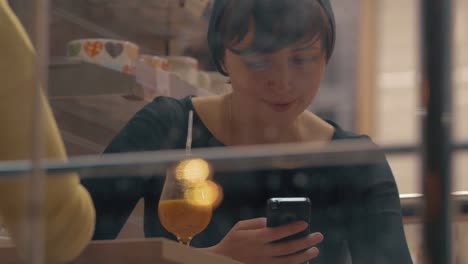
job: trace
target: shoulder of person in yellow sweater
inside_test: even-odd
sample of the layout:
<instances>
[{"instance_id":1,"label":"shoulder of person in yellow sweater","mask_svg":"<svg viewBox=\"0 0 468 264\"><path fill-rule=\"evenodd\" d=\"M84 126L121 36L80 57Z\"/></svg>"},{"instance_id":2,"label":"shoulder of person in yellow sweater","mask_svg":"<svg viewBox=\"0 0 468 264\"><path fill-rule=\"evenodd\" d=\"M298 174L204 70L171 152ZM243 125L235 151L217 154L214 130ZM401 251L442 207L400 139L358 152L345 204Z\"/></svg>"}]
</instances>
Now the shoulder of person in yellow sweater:
<instances>
[{"instance_id":1,"label":"shoulder of person in yellow sweater","mask_svg":"<svg viewBox=\"0 0 468 264\"><path fill-rule=\"evenodd\" d=\"M35 53L26 33L5 0L0 0L0 58L0 113L0 121L3 129L0 129L0 160L26 160L31 158L31 143L34 84ZM95 213L90 194L79 184L79 178L74 172L60 177L46 177L45 203L43 208L45 217L45 249L46 263L65 263L78 256L90 240L94 231ZM26 178L11 178L1 177L0 182L0 213L3 224L7 229L17 247L21 257L25 256L25 249L28 242L25 233L24 221L27 215L25 202L29 193ZM66 155L63 143L45 95L41 94L41 117L44 124L45 158L57 160L66 160Z\"/></svg>"}]
</instances>

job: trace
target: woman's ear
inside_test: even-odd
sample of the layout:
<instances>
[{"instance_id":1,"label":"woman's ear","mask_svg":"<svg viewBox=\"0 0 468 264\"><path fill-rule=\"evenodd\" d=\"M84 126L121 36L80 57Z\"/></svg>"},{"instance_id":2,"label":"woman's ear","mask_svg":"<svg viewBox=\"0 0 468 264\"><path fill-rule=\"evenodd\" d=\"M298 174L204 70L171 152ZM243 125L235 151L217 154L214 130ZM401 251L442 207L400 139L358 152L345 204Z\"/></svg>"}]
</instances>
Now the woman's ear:
<instances>
[{"instance_id":1,"label":"woman's ear","mask_svg":"<svg viewBox=\"0 0 468 264\"><path fill-rule=\"evenodd\" d=\"M226 60L226 55L223 60L220 64L221 67L224 73L227 78L226 84L231 84L231 80L228 67L227 67L225 62Z\"/></svg>"},{"instance_id":2,"label":"woman's ear","mask_svg":"<svg viewBox=\"0 0 468 264\"><path fill-rule=\"evenodd\" d=\"M327 55L324 55L320 63L321 63L320 67L321 75L321 81L320 79L321 83L325 78L327 68L329 61L326 56Z\"/></svg>"},{"instance_id":3,"label":"woman's ear","mask_svg":"<svg viewBox=\"0 0 468 264\"><path fill-rule=\"evenodd\" d=\"M225 61L223 61L220 66L221 66L222 69L225 74L226 72L227 77L229 77L229 72L228 68L227 68L225 63L223 62Z\"/></svg>"},{"instance_id":4,"label":"woman's ear","mask_svg":"<svg viewBox=\"0 0 468 264\"><path fill-rule=\"evenodd\" d=\"M228 53L225 49L224 55L220 63L220 65L223 71L226 75L228 78L229 76L229 70L226 64L226 62L228 55Z\"/></svg>"}]
</instances>

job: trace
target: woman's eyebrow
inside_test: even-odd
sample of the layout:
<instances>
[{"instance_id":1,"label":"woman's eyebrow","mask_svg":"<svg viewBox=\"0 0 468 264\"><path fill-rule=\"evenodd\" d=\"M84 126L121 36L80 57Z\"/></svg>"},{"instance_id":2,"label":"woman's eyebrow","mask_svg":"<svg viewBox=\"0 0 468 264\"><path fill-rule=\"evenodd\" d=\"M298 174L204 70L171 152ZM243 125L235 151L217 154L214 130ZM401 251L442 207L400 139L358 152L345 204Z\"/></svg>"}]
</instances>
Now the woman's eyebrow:
<instances>
[{"instance_id":1,"label":"woman's eyebrow","mask_svg":"<svg viewBox=\"0 0 468 264\"><path fill-rule=\"evenodd\" d=\"M313 43L309 43L305 45L296 47L294 48L293 49L294 52L298 52L311 49L314 50L320 50L320 46L319 45L315 45L315 42L311 42Z\"/></svg>"},{"instance_id":2,"label":"woman's eyebrow","mask_svg":"<svg viewBox=\"0 0 468 264\"><path fill-rule=\"evenodd\" d=\"M240 50L236 49L234 49L230 48L229 50L235 54L244 57L258 56L262 55L260 53L253 50L249 48Z\"/></svg>"}]
</instances>

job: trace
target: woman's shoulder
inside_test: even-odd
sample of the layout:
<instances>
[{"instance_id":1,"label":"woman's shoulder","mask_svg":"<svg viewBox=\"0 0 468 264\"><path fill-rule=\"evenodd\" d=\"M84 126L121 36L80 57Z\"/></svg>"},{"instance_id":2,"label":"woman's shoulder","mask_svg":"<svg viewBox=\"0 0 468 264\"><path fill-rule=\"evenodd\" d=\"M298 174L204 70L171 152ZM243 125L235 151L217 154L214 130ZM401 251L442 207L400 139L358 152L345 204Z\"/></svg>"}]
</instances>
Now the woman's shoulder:
<instances>
[{"instance_id":1,"label":"woman's shoulder","mask_svg":"<svg viewBox=\"0 0 468 264\"><path fill-rule=\"evenodd\" d=\"M375 167L375 165L383 166L386 171L388 166L384 151L380 147L369 135L356 133L342 128L341 126L332 120L324 119L323 121L332 126L334 130L333 135L331 138L331 142L344 141L348 141L358 144L359 150L361 151L367 149L375 154L373 157L373 162L369 161L370 163L362 162L358 165L352 167L358 168L369 167L368 165L374 165L370 167Z\"/></svg>"},{"instance_id":2,"label":"woman's shoulder","mask_svg":"<svg viewBox=\"0 0 468 264\"><path fill-rule=\"evenodd\" d=\"M192 97L188 96L180 99L171 97L159 96L139 110L130 120L127 124L138 123L144 123L148 126L153 127L172 129L177 129L181 128L186 129L187 127L189 115L189 111L193 110Z\"/></svg>"},{"instance_id":3,"label":"woman's shoulder","mask_svg":"<svg viewBox=\"0 0 468 264\"><path fill-rule=\"evenodd\" d=\"M144 116L151 118L166 119L176 118L177 119L183 117L187 114L191 107L191 98L187 97L180 99L170 97L162 96L158 96L152 101L144 106L141 110L136 113L135 117L139 117Z\"/></svg>"},{"instance_id":4,"label":"woman's shoulder","mask_svg":"<svg viewBox=\"0 0 468 264\"><path fill-rule=\"evenodd\" d=\"M183 145L182 138L187 128L188 113L190 108L190 98L188 97L181 99L160 96L156 98L151 102L146 105L133 116L112 140L105 150L104 153L165 149L173 149Z\"/></svg>"},{"instance_id":5,"label":"woman's shoulder","mask_svg":"<svg viewBox=\"0 0 468 264\"><path fill-rule=\"evenodd\" d=\"M343 129L340 125L333 121L328 119L323 120L326 122L334 128L334 132L333 135L332 140L344 140L349 139L347 140L357 139L373 141L371 139L368 135L364 134L360 134L347 130Z\"/></svg>"},{"instance_id":6,"label":"woman's shoulder","mask_svg":"<svg viewBox=\"0 0 468 264\"><path fill-rule=\"evenodd\" d=\"M366 149L373 152L372 158L368 161L362 161L350 166L339 167L349 176L350 183L358 184L361 188L365 188L367 189L377 187L379 184L386 183L389 188L396 188L396 185L393 173L389 165L384 151L380 148L378 144L373 141L371 137L365 134L359 134L344 129L334 122L330 120L325 120L335 128L335 132L332 141L347 140L356 140Z\"/></svg>"},{"instance_id":7,"label":"woman's shoulder","mask_svg":"<svg viewBox=\"0 0 468 264\"><path fill-rule=\"evenodd\" d=\"M346 140L359 139L370 140L369 136L361 134L357 134L350 131L344 129L339 125L335 122L327 119L323 119L312 112L306 111L301 119L303 120L301 128L304 141L326 142L330 141L339 140Z\"/></svg>"}]
</instances>

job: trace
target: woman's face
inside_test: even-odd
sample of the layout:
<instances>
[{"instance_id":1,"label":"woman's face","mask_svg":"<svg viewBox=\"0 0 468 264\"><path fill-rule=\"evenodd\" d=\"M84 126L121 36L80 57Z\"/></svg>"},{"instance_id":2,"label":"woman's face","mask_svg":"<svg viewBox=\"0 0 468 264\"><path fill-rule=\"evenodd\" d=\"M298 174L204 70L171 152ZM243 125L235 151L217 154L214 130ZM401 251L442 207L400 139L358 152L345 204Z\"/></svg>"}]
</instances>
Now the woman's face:
<instances>
[{"instance_id":1,"label":"woman's face","mask_svg":"<svg viewBox=\"0 0 468 264\"><path fill-rule=\"evenodd\" d=\"M312 102L317 93L321 81L323 77L326 63L325 55L322 48L321 40L305 43L292 44L272 53L264 54L257 53L237 54L227 49L225 57L225 66L231 80L234 94L239 101L253 113L256 113L257 117L263 120L271 120L282 123L286 120L293 120L307 108ZM248 47L254 36L252 28L246 36L234 49L239 50Z\"/></svg>"}]
</instances>

